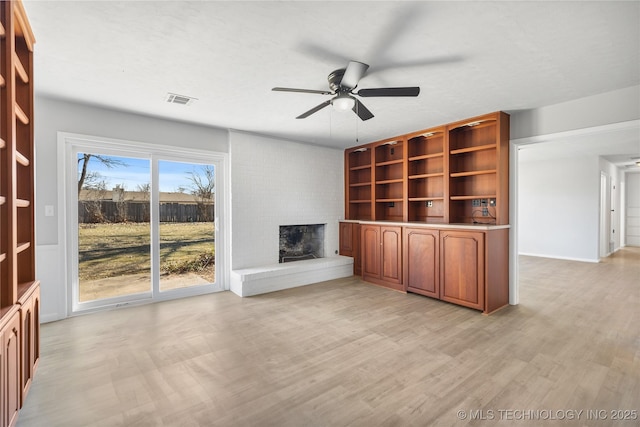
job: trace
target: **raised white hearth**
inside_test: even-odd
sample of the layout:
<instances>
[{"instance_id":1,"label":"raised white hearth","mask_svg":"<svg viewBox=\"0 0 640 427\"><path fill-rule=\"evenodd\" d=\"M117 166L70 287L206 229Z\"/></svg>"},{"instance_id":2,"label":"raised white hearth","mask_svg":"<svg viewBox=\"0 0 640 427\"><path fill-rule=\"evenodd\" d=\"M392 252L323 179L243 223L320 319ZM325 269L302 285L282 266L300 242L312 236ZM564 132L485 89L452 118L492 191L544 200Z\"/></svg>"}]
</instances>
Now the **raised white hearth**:
<instances>
[{"instance_id":1,"label":"raised white hearth","mask_svg":"<svg viewBox=\"0 0 640 427\"><path fill-rule=\"evenodd\" d=\"M306 260L288 263L281 263L231 271L230 290L236 294L243 297L267 293L334 279L353 276L353 258L342 256L333 256L324 258Z\"/></svg>"}]
</instances>

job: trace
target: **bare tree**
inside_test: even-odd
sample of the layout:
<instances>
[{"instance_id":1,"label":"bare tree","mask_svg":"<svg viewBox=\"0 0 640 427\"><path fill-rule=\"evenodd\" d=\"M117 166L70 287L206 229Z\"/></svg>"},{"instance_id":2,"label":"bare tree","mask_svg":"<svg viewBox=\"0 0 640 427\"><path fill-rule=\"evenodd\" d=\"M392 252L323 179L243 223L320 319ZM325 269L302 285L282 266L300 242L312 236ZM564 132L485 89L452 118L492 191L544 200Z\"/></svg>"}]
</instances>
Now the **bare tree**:
<instances>
[{"instance_id":1,"label":"bare tree","mask_svg":"<svg viewBox=\"0 0 640 427\"><path fill-rule=\"evenodd\" d=\"M215 180L215 171L213 165L204 165L206 166L201 166L199 171L194 171L189 173L189 179L191 183L190 189L191 193L195 198L200 217L205 221L213 221L213 211Z\"/></svg>"},{"instance_id":2,"label":"bare tree","mask_svg":"<svg viewBox=\"0 0 640 427\"><path fill-rule=\"evenodd\" d=\"M126 163L120 160L111 157L86 153L82 153L78 158L78 168L81 171L78 180L78 195L87 182L92 181L97 182L101 177L98 172L91 172L89 169L89 165L91 158L94 158L100 162L108 168L112 168L118 166L126 166Z\"/></svg>"},{"instance_id":3,"label":"bare tree","mask_svg":"<svg viewBox=\"0 0 640 427\"><path fill-rule=\"evenodd\" d=\"M85 182L86 195L86 199L82 201L82 205L86 213L84 221L86 223L101 223L106 221L102 212L102 204L107 192L106 181L102 180L102 181L93 181L89 184L89 188Z\"/></svg>"},{"instance_id":4,"label":"bare tree","mask_svg":"<svg viewBox=\"0 0 640 427\"><path fill-rule=\"evenodd\" d=\"M125 184L117 184L112 191L112 198L115 203L116 212L115 215L115 222L127 222L128 204L126 200L125 201L126 189Z\"/></svg>"}]
</instances>

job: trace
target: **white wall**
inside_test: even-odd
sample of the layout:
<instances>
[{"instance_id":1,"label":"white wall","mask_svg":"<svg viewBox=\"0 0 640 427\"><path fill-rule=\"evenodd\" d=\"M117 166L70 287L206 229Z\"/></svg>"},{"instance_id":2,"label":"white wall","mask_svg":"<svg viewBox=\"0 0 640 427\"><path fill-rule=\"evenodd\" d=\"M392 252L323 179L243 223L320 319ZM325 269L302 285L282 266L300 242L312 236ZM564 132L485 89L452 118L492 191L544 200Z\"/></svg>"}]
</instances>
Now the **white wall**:
<instances>
[{"instance_id":1,"label":"white wall","mask_svg":"<svg viewBox=\"0 0 640 427\"><path fill-rule=\"evenodd\" d=\"M343 151L339 150L231 131L229 136L231 169L232 207L232 270L279 263L279 225L325 224L325 256L334 256L339 247L338 221L344 217Z\"/></svg>"},{"instance_id":2,"label":"white wall","mask_svg":"<svg viewBox=\"0 0 640 427\"><path fill-rule=\"evenodd\" d=\"M65 220L58 217L58 211L54 217L44 217L44 206L49 205L57 207L62 184L58 182L57 153L57 132L61 131L102 137L193 148L218 152L228 152L228 131L219 129L176 122L70 102L41 97L35 97L35 183L36 273L41 283L42 302L41 307L41 317L44 322L66 317L66 280L63 269L65 264L64 239L59 228L59 221Z\"/></svg>"},{"instance_id":3,"label":"white wall","mask_svg":"<svg viewBox=\"0 0 640 427\"><path fill-rule=\"evenodd\" d=\"M598 158L594 156L555 159L539 161L527 161L526 150L521 150L520 155L518 186L518 210L519 254L598 262L599 225L599 188Z\"/></svg>"}]
</instances>

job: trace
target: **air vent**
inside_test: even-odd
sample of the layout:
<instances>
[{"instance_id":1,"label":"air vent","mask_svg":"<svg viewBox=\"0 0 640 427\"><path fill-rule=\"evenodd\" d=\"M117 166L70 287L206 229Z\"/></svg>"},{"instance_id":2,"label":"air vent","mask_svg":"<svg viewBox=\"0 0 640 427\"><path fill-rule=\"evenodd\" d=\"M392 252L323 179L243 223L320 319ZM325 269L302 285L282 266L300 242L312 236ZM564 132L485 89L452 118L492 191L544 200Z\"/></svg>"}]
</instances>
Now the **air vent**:
<instances>
[{"instance_id":1,"label":"air vent","mask_svg":"<svg viewBox=\"0 0 640 427\"><path fill-rule=\"evenodd\" d=\"M197 98L189 97L190 96L181 95L170 93L168 93L166 99L167 102L182 105L191 105L195 100L196 102Z\"/></svg>"}]
</instances>

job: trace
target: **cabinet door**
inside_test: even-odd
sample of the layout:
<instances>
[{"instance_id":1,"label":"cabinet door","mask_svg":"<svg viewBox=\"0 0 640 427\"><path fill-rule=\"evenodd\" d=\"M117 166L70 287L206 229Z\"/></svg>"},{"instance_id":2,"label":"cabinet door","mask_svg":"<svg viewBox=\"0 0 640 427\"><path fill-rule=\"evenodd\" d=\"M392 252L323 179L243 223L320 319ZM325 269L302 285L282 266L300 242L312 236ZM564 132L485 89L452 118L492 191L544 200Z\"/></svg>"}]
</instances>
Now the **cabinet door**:
<instances>
[{"instance_id":1,"label":"cabinet door","mask_svg":"<svg viewBox=\"0 0 640 427\"><path fill-rule=\"evenodd\" d=\"M380 254L380 246L381 242L380 237L380 226L364 225L361 228L361 245L362 269L363 278L380 279L381 275Z\"/></svg>"},{"instance_id":2,"label":"cabinet door","mask_svg":"<svg viewBox=\"0 0 640 427\"><path fill-rule=\"evenodd\" d=\"M17 311L7 323L0 335L2 336L3 356L2 364L3 376L3 390L2 397L4 409L2 424L8 426L15 425L20 407L21 396L20 375L20 317Z\"/></svg>"},{"instance_id":3,"label":"cabinet door","mask_svg":"<svg viewBox=\"0 0 640 427\"><path fill-rule=\"evenodd\" d=\"M485 275L484 266L484 236L483 232L467 231L440 231L440 252L441 260L440 264L441 278L440 298L446 301L484 311L484 279Z\"/></svg>"},{"instance_id":4,"label":"cabinet door","mask_svg":"<svg viewBox=\"0 0 640 427\"><path fill-rule=\"evenodd\" d=\"M406 290L435 298L439 298L440 294L439 283L439 230L433 230L414 228L405 228L404 235L404 253L403 253L405 272L404 276L405 280Z\"/></svg>"},{"instance_id":5,"label":"cabinet door","mask_svg":"<svg viewBox=\"0 0 640 427\"><path fill-rule=\"evenodd\" d=\"M354 223L339 222L339 251L340 255L352 257L353 255L353 246L354 238L353 233Z\"/></svg>"},{"instance_id":6,"label":"cabinet door","mask_svg":"<svg viewBox=\"0 0 640 427\"><path fill-rule=\"evenodd\" d=\"M381 250L382 262L381 279L386 282L397 284L402 284L402 258L401 254L402 248L402 227L381 227Z\"/></svg>"}]
</instances>

